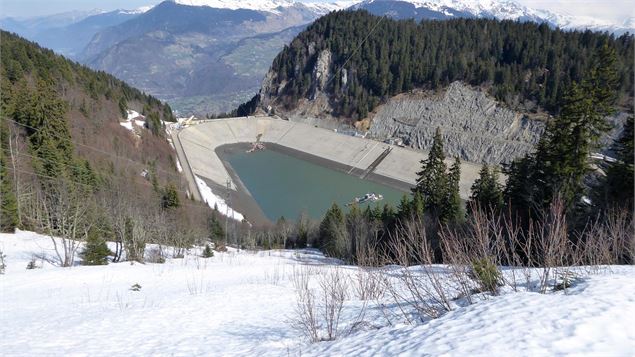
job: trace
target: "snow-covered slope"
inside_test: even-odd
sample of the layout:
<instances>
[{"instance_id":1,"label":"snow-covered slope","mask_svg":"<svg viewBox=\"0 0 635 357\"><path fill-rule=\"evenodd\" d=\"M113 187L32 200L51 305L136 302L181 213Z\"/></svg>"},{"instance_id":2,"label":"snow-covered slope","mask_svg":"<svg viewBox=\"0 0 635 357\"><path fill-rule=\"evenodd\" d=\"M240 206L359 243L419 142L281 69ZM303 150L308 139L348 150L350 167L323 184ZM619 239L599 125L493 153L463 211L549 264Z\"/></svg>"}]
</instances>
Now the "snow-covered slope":
<instances>
[{"instance_id":1,"label":"snow-covered slope","mask_svg":"<svg viewBox=\"0 0 635 357\"><path fill-rule=\"evenodd\" d=\"M541 294L526 292L505 295L451 312L446 315L427 324L415 326L397 326L364 333L332 343L319 344L309 355L320 356L332 355L345 356L566 356L632 356L635 349L635 331L630 320L635 317L635 271L632 267L616 268L616 274L608 276L594 276L569 291L568 295L558 294Z\"/></svg>"},{"instance_id":2,"label":"snow-covered slope","mask_svg":"<svg viewBox=\"0 0 635 357\"><path fill-rule=\"evenodd\" d=\"M565 293L510 292L456 309L435 320L407 325L398 319L399 309L387 299L360 301L355 293L348 293L340 324L347 328L359 315L360 308L367 307L353 334L335 341L309 344L291 324L296 304L294 283L302 273L317 279L339 269L349 288L356 284L357 268L341 265L315 251L216 252L213 258L199 258L193 249L182 259L167 259L165 264L132 264L128 262L99 266L56 267L38 258L55 256L50 237L28 232L13 234L0 234L0 249L5 254L6 273L0 276L0 350L3 356L349 356L497 356L504 355L537 356L569 355L584 356L631 356L635 348L635 331L631 322L635 314L635 267L621 266L583 278ZM35 254L37 269L27 270L26 266ZM131 288L136 283L140 286L137 292Z\"/></svg>"},{"instance_id":3,"label":"snow-covered slope","mask_svg":"<svg viewBox=\"0 0 635 357\"><path fill-rule=\"evenodd\" d=\"M214 193L208 185L202 179L197 176L195 176L196 183L202 196L203 196L203 200L211 209L216 209L223 214L238 221L243 221L244 217L243 215L227 205L226 201L218 195Z\"/></svg>"}]
</instances>

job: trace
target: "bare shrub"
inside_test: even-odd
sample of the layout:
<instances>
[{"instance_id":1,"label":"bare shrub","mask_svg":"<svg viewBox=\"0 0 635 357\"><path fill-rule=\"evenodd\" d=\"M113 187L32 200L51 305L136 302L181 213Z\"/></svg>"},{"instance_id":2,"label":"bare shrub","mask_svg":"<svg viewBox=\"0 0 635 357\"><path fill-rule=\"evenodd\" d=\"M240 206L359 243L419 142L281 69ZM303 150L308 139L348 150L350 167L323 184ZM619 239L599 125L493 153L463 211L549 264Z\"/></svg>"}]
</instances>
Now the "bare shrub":
<instances>
[{"instance_id":1,"label":"bare shrub","mask_svg":"<svg viewBox=\"0 0 635 357\"><path fill-rule=\"evenodd\" d=\"M539 279L537 290L542 293L545 293L550 284L556 285L557 275L566 274L572 255L572 249L573 245L569 239L566 219L564 202L557 197L551 204L548 209L540 214L540 218L536 221L530 222L529 235L533 234L535 236L530 240L535 241L535 250L529 257L530 266L535 266L542 267L538 271Z\"/></svg>"},{"instance_id":2,"label":"bare shrub","mask_svg":"<svg viewBox=\"0 0 635 357\"><path fill-rule=\"evenodd\" d=\"M58 264L63 267L69 267L73 265L78 250L82 243L87 237L89 232L95 223L92 216L94 207L92 198L87 198L86 190L74 186L63 180L50 180L43 183L43 187L36 190L36 202L33 221L38 222L38 228L51 237Z\"/></svg>"},{"instance_id":3,"label":"bare shrub","mask_svg":"<svg viewBox=\"0 0 635 357\"><path fill-rule=\"evenodd\" d=\"M210 290L211 288L207 279L206 280L206 275L205 270L195 270L192 274L188 275L186 283L188 291L190 295L198 295Z\"/></svg>"},{"instance_id":4,"label":"bare shrub","mask_svg":"<svg viewBox=\"0 0 635 357\"><path fill-rule=\"evenodd\" d=\"M264 280L273 285L280 285L281 280L284 276L283 266L279 265L281 264L277 264L273 267L273 271L265 270L264 273Z\"/></svg>"},{"instance_id":5,"label":"bare shrub","mask_svg":"<svg viewBox=\"0 0 635 357\"><path fill-rule=\"evenodd\" d=\"M319 290L321 294L321 302L322 318L325 325L325 329L326 335L322 338L329 341L338 338L341 315L344 303L347 297L347 291L345 279L339 268L330 269L319 277Z\"/></svg>"},{"instance_id":6,"label":"bare shrub","mask_svg":"<svg viewBox=\"0 0 635 357\"><path fill-rule=\"evenodd\" d=\"M320 340L319 335L319 327L317 310L315 292L310 286L310 274L306 271L294 270L293 277L293 283L296 294L296 305L294 309L295 316L291 321L291 326L302 333L306 338L312 342L316 342Z\"/></svg>"},{"instance_id":7,"label":"bare shrub","mask_svg":"<svg viewBox=\"0 0 635 357\"><path fill-rule=\"evenodd\" d=\"M505 256L503 252L507 250L505 243L503 229L499 216L492 211L486 212L477 205L473 205L470 210L472 214L465 227L449 229L447 227L440 232L444 264L448 264L452 274L448 277L451 283L469 303L473 302L472 294L476 291L489 292L496 295L503 280L503 276L499 267Z\"/></svg>"},{"instance_id":8,"label":"bare shrub","mask_svg":"<svg viewBox=\"0 0 635 357\"><path fill-rule=\"evenodd\" d=\"M390 239L390 250L386 252L386 261L394 260L398 265L395 269L384 269L383 282L386 290L408 321L413 322L408 311L410 307L421 317L435 318L452 309L452 298L449 286L446 280L448 271L443 267L434 265L435 259L432 243L427 237L425 224L420 220L413 220L400 225Z\"/></svg>"},{"instance_id":9,"label":"bare shrub","mask_svg":"<svg viewBox=\"0 0 635 357\"><path fill-rule=\"evenodd\" d=\"M41 266L37 264L37 261L35 256L33 256L29 262L27 264L26 269L30 270L35 269L41 268Z\"/></svg>"},{"instance_id":10,"label":"bare shrub","mask_svg":"<svg viewBox=\"0 0 635 357\"><path fill-rule=\"evenodd\" d=\"M570 231L567 222L566 208L561 198L556 198L549 207L536 214L534 218L523 220L508 214L482 210L479 206L472 207L470 216L465 224L451 227L442 227L438 232L439 239L438 243L428 238L426 224L420 220L401 222L391 236L382 260L365 262L365 251L358 252L360 268L391 262L397 265L384 268L379 276L380 284L395 304L405 319L410 322L414 319L436 318L460 304L474 302L475 297L486 297L498 294L502 287L508 287L517 292L524 284L526 290L542 293L569 289L582 274L616 264L632 263L635 255L633 216L630 211L610 210L588 224L583 232ZM370 290L368 277L360 274L354 291L361 297ZM442 265L434 265L438 260L435 249L442 253Z\"/></svg>"},{"instance_id":11,"label":"bare shrub","mask_svg":"<svg viewBox=\"0 0 635 357\"><path fill-rule=\"evenodd\" d=\"M216 242L214 245L214 250L218 252L227 252L227 250L226 245L222 242Z\"/></svg>"},{"instance_id":12,"label":"bare shrub","mask_svg":"<svg viewBox=\"0 0 635 357\"><path fill-rule=\"evenodd\" d=\"M635 235L632 214L625 210L612 209L608 211L603 219L598 219L590 223L577 239L577 260L588 266L594 271L603 265L618 264L632 264L635 260L635 246L633 238Z\"/></svg>"},{"instance_id":13,"label":"bare shrub","mask_svg":"<svg viewBox=\"0 0 635 357\"><path fill-rule=\"evenodd\" d=\"M157 246L151 248L146 251L145 256L145 261L149 263L164 264L166 261L163 250L162 250L161 246Z\"/></svg>"},{"instance_id":14,"label":"bare shrub","mask_svg":"<svg viewBox=\"0 0 635 357\"><path fill-rule=\"evenodd\" d=\"M375 245L366 244L362 246L358 246L356 256L358 264L353 283L353 290L357 298L364 301L369 300L377 300L383 297L385 293L381 277L381 268L378 267L381 265L381 257Z\"/></svg>"},{"instance_id":15,"label":"bare shrub","mask_svg":"<svg viewBox=\"0 0 635 357\"><path fill-rule=\"evenodd\" d=\"M343 326L342 319L344 304L348 297L348 291L347 287L349 283L347 276L340 268L322 268L315 285L312 287L311 280L312 273L310 269L302 268L293 272L292 280L296 291L296 305L294 311L294 316L290 321L291 326L302 334L312 342L335 340L339 337L347 335L362 324L365 312L365 305L359 309L357 315L351 319L347 319L348 327Z\"/></svg>"}]
</instances>

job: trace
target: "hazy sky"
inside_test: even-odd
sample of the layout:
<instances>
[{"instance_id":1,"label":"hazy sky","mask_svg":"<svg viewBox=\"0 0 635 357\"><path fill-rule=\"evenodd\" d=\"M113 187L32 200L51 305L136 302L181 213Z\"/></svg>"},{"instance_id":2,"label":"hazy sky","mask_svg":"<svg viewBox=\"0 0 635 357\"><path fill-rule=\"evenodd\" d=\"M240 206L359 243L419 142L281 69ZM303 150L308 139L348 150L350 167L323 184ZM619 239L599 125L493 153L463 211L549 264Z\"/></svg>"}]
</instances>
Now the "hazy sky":
<instances>
[{"instance_id":1,"label":"hazy sky","mask_svg":"<svg viewBox=\"0 0 635 357\"><path fill-rule=\"evenodd\" d=\"M86 10L99 9L103 10L126 9L134 9L146 5L159 3L161 0L0 0L0 16L30 17L76 10ZM540 8L573 15L582 15L620 22L629 17L634 16L634 0L515 0L528 7Z\"/></svg>"}]
</instances>

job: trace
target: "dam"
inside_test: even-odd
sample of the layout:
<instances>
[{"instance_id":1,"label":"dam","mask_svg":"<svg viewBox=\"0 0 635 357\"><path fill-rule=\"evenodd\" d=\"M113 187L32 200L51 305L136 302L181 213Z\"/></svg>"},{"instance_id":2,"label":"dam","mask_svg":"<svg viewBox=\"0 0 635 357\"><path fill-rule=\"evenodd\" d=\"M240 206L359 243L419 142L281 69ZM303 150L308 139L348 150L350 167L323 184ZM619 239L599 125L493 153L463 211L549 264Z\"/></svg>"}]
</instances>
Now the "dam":
<instances>
[{"instance_id":1,"label":"dam","mask_svg":"<svg viewBox=\"0 0 635 357\"><path fill-rule=\"evenodd\" d=\"M407 193L416 181L416 172L421 169L420 161L426 157L427 153L372 140L338 133L331 130L319 128L304 124L270 117L245 117L237 118L207 120L185 128L176 134L185 158L180 158L189 168L192 174L204 180L216 195L227 195L235 209L246 211L250 221L272 220L272 215L262 211L263 204L257 205L248 186L253 186L254 179L242 180L238 171L231 164L238 153L243 153L249 149L251 143L258 141L264 144L266 149L309 162L367 181ZM480 169L480 165L471 163L463 163L461 169L460 191L462 199L469 197L470 188ZM344 199L351 199L361 192L352 192ZM394 203L394 191L389 196L393 197L388 203ZM338 185L334 181L329 186ZM245 171L245 164L240 170ZM261 172L268 169L263 167ZM197 189L191 186L191 190Z\"/></svg>"}]
</instances>

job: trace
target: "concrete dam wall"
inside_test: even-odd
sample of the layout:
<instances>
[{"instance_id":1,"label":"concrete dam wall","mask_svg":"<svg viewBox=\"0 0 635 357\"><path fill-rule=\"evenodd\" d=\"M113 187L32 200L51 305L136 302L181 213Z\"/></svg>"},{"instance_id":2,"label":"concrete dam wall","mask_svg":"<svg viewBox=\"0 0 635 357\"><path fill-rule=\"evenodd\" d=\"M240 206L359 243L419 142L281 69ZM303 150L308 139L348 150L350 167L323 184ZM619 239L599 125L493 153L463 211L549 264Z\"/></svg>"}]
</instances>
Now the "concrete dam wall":
<instances>
[{"instance_id":1,"label":"concrete dam wall","mask_svg":"<svg viewBox=\"0 0 635 357\"><path fill-rule=\"evenodd\" d=\"M306 124L267 117L249 117L244 118L216 119L188 127L178 134L194 174L211 180L219 185L224 186L230 175L215 150L222 145L246 142L255 142L260 135L260 142L273 143L345 166L350 167L350 172L357 175L366 174L369 168L377 175L413 186L416 179L416 173L421 167L420 161L426 157L426 152L391 145L376 141L342 134L326 129L317 128ZM471 185L478 175L481 165L470 163L463 163L462 167L460 187L462 199L469 197Z\"/></svg>"}]
</instances>

